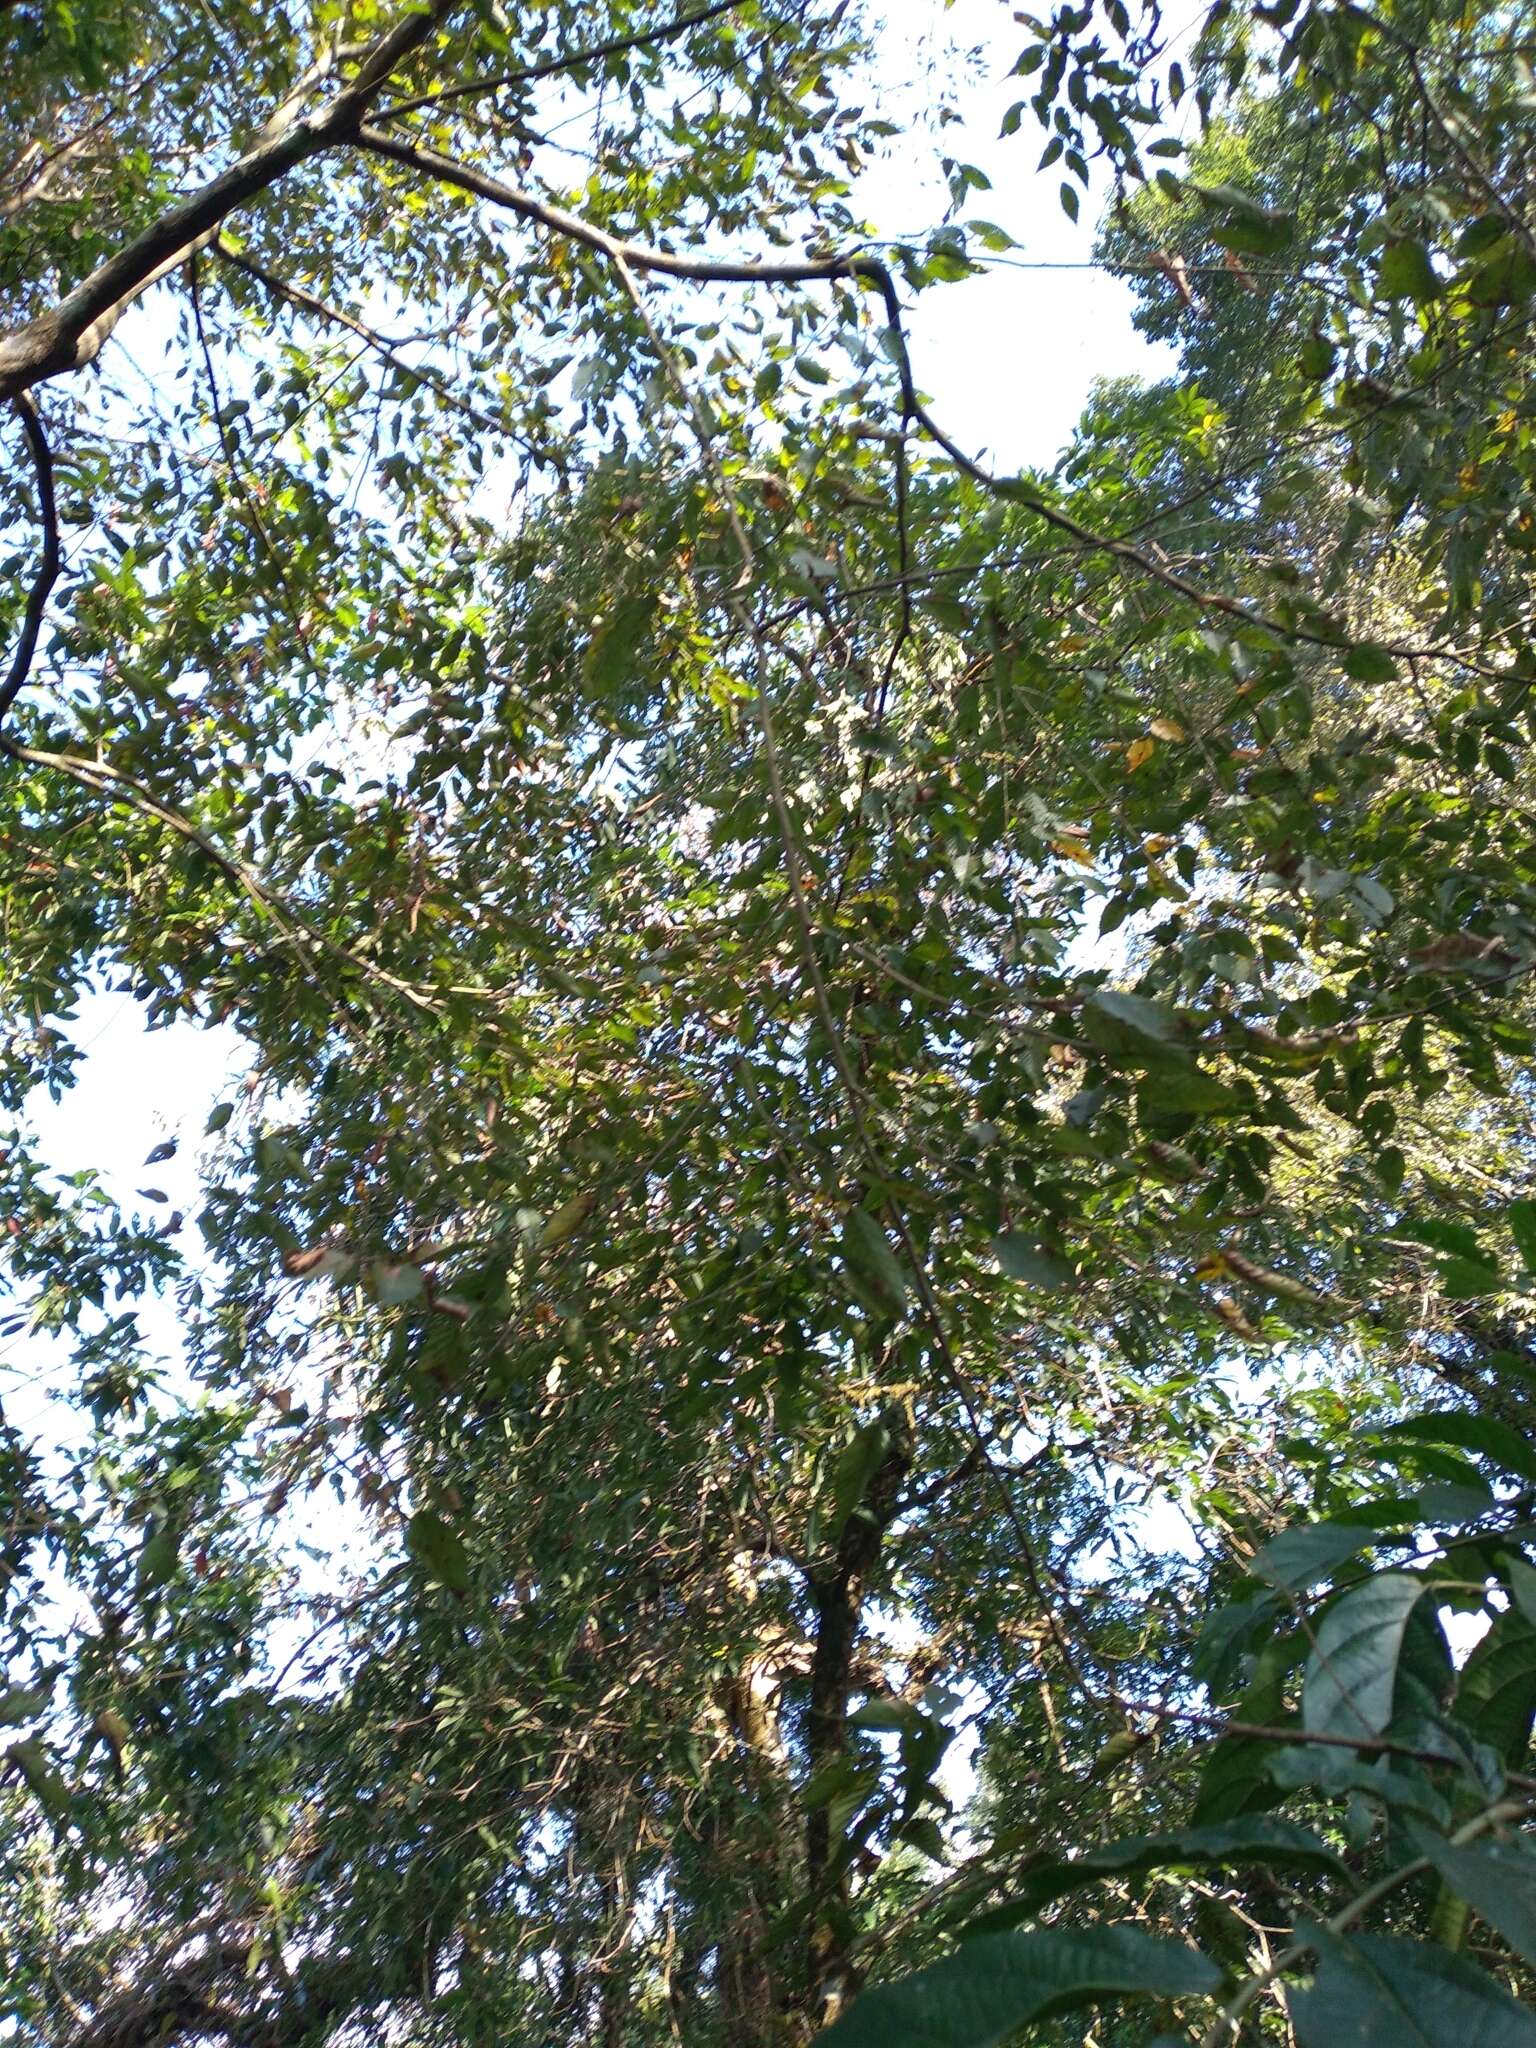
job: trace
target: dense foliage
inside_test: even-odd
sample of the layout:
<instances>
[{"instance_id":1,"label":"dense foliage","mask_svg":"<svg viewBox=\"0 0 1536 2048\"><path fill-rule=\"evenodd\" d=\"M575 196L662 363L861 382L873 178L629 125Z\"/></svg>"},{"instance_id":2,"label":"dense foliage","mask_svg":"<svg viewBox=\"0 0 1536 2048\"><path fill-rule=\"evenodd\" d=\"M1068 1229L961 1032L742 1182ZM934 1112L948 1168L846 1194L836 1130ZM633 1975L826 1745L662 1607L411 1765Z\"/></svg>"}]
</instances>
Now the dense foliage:
<instances>
[{"instance_id":1,"label":"dense foliage","mask_svg":"<svg viewBox=\"0 0 1536 2048\"><path fill-rule=\"evenodd\" d=\"M0 593L0 1167L8 1374L67 1368L69 1400L0 1427L1 2038L82 2048L343 2042L980 2048L984 2042L1535 2044L1536 1156L1532 1140L1536 471L1535 16L1422 1L1218 3L1183 43L1117 0L995 20L1021 188L1041 146L1068 215L1108 198L1098 246L1182 364L1167 384L1102 386L1054 472L994 475L951 438L906 327L913 302L1015 258L981 173L943 154L963 76L931 75L898 120L871 82L879 26L848 5L553 3L0 0L0 380L6 581ZM125 990L166 1030L223 1029L242 1052L203 1135L197 1215L51 1168L31 1118L79 1069L83 996ZM933 150L952 202L927 238L876 246L858 217L859 169L885 149ZM162 1359L153 1300L174 1304L182 1356Z\"/></svg>"}]
</instances>

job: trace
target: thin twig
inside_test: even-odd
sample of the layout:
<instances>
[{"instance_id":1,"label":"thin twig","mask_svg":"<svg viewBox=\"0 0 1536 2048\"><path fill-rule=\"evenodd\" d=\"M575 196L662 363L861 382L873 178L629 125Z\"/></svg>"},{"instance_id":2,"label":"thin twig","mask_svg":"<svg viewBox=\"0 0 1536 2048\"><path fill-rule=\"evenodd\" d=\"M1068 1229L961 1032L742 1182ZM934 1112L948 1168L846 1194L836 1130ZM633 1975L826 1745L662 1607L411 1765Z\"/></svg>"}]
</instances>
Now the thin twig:
<instances>
[{"instance_id":1,"label":"thin twig","mask_svg":"<svg viewBox=\"0 0 1536 2048\"><path fill-rule=\"evenodd\" d=\"M614 37L578 51L557 55L511 72L480 78L379 108L378 118L396 119L423 108L434 107L453 100L533 82L641 48L660 44L739 7L743 0L714 0L714 4L678 17L655 28Z\"/></svg>"},{"instance_id":2,"label":"thin twig","mask_svg":"<svg viewBox=\"0 0 1536 2048\"><path fill-rule=\"evenodd\" d=\"M12 406L20 420L34 466L43 532L43 550L27 599L20 634L4 683L0 685L0 720L4 716L27 681L35 655L47 604L60 571L61 555L52 453L36 406L29 393L21 392L14 396Z\"/></svg>"}]
</instances>

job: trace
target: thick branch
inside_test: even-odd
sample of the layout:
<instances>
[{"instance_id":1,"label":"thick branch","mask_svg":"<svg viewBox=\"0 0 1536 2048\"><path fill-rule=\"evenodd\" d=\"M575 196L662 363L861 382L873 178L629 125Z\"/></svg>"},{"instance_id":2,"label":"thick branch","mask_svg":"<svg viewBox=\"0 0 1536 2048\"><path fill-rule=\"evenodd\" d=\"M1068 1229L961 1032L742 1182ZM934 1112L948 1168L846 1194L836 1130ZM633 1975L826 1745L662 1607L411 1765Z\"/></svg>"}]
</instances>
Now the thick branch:
<instances>
[{"instance_id":1,"label":"thick branch","mask_svg":"<svg viewBox=\"0 0 1536 2048\"><path fill-rule=\"evenodd\" d=\"M298 164L349 139L396 67L431 34L454 0L427 0L372 45L349 84L315 114L302 117L291 99L267 125L255 145L215 178L172 208L83 279L54 308L0 339L0 398L15 397L45 379L82 367L94 359L126 309L146 290L204 244L232 211L274 185Z\"/></svg>"},{"instance_id":2,"label":"thick branch","mask_svg":"<svg viewBox=\"0 0 1536 2048\"><path fill-rule=\"evenodd\" d=\"M0 721L25 685L35 654L47 603L59 573L61 553L51 451L36 407L29 395L20 392L13 400L13 408L21 421L34 466L43 532L42 556L26 601L19 638L4 682L0 686Z\"/></svg>"}]
</instances>

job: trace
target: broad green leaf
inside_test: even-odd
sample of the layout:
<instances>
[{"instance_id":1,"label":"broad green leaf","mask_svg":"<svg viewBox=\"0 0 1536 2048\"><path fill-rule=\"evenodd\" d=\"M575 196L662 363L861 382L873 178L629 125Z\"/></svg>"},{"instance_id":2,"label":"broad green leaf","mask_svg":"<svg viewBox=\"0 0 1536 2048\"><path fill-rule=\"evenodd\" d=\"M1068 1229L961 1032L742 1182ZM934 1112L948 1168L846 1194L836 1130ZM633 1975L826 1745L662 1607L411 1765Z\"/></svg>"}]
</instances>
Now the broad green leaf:
<instances>
[{"instance_id":1,"label":"broad green leaf","mask_svg":"<svg viewBox=\"0 0 1536 2048\"><path fill-rule=\"evenodd\" d=\"M1341 1938L1318 1929L1308 1932L1319 1953L1314 1985L1290 1992L1288 2000L1299 2048L1432 2048L1536 2048L1536 2017L1516 2003L1494 1980L1461 1957L1427 1944L1367 1933Z\"/></svg>"},{"instance_id":2,"label":"broad green leaf","mask_svg":"<svg viewBox=\"0 0 1536 2048\"><path fill-rule=\"evenodd\" d=\"M1469 1300L1500 1291L1503 1279L1498 1268L1489 1264L1456 1257L1443 1260L1439 1268L1442 1287L1450 1300Z\"/></svg>"},{"instance_id":3,"label":"broad green leaf","mask_svg":"<svg viewBox=\"0 0 1536 2048\"><path fill-rule=\"evenodd\" d=\"M1255 1864L1348 1876L1347 1865L1312 1831L1286 1820L1259 1815L1216 1825L1197 1826L1101 1844L1073 1858L1043 1863L1028 1872L1017 1898L973 1924L978 1932L1012 1925L1071 1892L1110 1878L1138 1876L1163 1868L1187 1869Z\"/></svg>"},{"instance_id":4,"label":"broad green leaf","mask_svg":"<svg viewBox=\"0 0 1536 2048\"><path fill-rule=\"evenodd\" d=\"M1384 1437L1450 1445L1488 1458L1507 1471L1536 1482L1536 1449L1511 1426L1493 1417L1460 1410L1449 1410L1408 1418L1381 1431Z\"/></svg>"},{"instance_id":5,"label":"broad green leaf","mask_svg":"<svg viewBox=\"0 0 1536 2048\"><path fill-rule=\"evenodd\" d=\"M537 1238L538 1247L544 1250L553 1249L571 1238L586 1220L593 1207L595 1197L588 1191L583 1191L565 1201L544 1222Z\"/></svg>"},{"instance_id":6,"label":"broad green leaf","mask_svg":"<svg viewBox=\"0 0 1536 2048\"><path fill-rule=\"evenodd\" d=\"M1408 1838L1417 1853L1428 1858L1450 1888L1476 1912L1528 1962L1536 1966L1536 1847L1526 1835L1456 1844L1423 1827L1409 1823Z\"/></svg>"},{"instance_id":7,"label":"broad green leaf","mask_svg":"<svg viewBox=\"0 0 1536 2048\"><path fill-rule=\"evenodd\" d=\"M956 1954L916 1974L866 1990L835 2025L816 2038L828 2048L974 2048L996 2048L1029 2024L1120 1996L1171 1997L1212 1994L1221 1981L1221 1971L1197 1951L1178 1942L1157 1938L1134 1926L1110 1924L1090 1930L985 1935L964 1943Z\"/></svg>"},{"instance_id":8,"label":"broad green leaf","mask_svg":"<svg viewBox=\"0 0 1536 2048\"><path fill-rule=\"evenodd\" d=\"M1516 1608L1525 1621L1536 1627L1536 1568L1523 1557L1511 1554L1504 1559Z\"/></svg>"},{"instance_id":9,"label":"broad green leaf","mask_svg":"<svg viewBox=\"0 0 1536 2048\"><path fill-rule=\"evenodd\" d=\"M1086 999L1081 1010L1082 1033L1114 1062L1153 1069L1187 1062L1186 1033L1175 1013L1135 993L1098 989Z\"/></svg>"},{"instance_id":10,"label":"broad green leaf","mask_svg":"<svg viewBox=\"0 0 1536 2048\"><path fill-rule=\"evenodd\" d=\"M849 1211L842 1231L841 1250L845 1268L867 1305L884 1314L899 1315L906 1309L907 1279L880 1222L865 1209Z\"/></svg>"},{"instance_id":11,"label":"broad green leaf","mask_svg":"<svg viewBox=\"0 0 1536 2048\"><path fill-rule=\"evenodd\" d=\"M465 1595L469 1585L469 1558L463 1541L450 1524L439 1514L431 1510L421 1510L412 1515L407 1525L406 1536L407 1549L433 1579L457 1596Z\"/></svg>"},{"instance_id":12,"label":"broad green leaf","mask_svg":"<svg viewBox=\"0 0 1536 2048\"><path fill-rule=\"evenodd\" d=\"M1371 1529L1328 1521L1297 1525L1283 1531L1257 1554L1251 1568L1253 1576L1287 1592L1299 1593L1332 1576L1340 1566L1358 1555L1374 1539Z\"/></svg>"},{"instance_id":13,"label":"broad green leaf","mask_svg":"<svg viewBox=\"0 0 1536 2048\"><path fill-rule=\"evenodd\" d=\"M655 590L621 599L600 625L588 646L584 666L588 686L598 697L613 697L631 678L638 648L652 627L660 592Z\"/></svg>"},{"instance_id":14,"label":"broad green leaf","mask_svg":"<svg viewBox=\"0 0 1536 2048\"><path fill-rule=\"evenodd\" d=\"M10 1744L0 1756L0 1764L7 1765L19 1775L51 1821L57 1826L68 1816L71 1798L66 1784L52 1764L43 1742L36 1736Z\"/></svg>"},{"instance_id":15,"label":"broad green leaf","mask_svg":"<svg viewBox=\"0 0 1536 2048\"><path fill-rule=\"evenodd\" d=\"M863 1498L871 1480L891 1450L894 1439L891 1419L884 1413L861 1425L837 1459L830 1477L831 1533L835 1539Z\"/></svg>"},{"instance_id":16,"label":"broad green leaf","mask_svg":"<svg viewBox=\"0 0 1536 2048\"><path fill-rule=\"evenodd\" d=\"M1536 1200L1518 1199L1509 1203L1505 1212L1505 1219L1519 1254L1529 1271L1536 1273Z\"/></svg>"},{"instance_id":17,"label":"broad green leaf","mask_svg":"<svg viewBox=\"0 0 1536 2048\"><path fill-rule=\"evenodd\" d=\"M140 1552L137 1574L137 1586L141 1595L151 1592L168 1582L176 1574L180 1545L180 1535L173 1525L162 1523L151 1530Z\"/></svg>"},{"instance_id":18,"label":"broad green leaf","mask_svg":"<svg viewBox=\"0 0 1536 2048\"><path fill-rule=\"evenodd\" d=\"M1456 1718L1470 1728L1475 1736L1492 1747L1508 1764L1518 1765L1528 1749L1536 1713L1536 1627L1516 1608L1502 1614L1470 1654L1458 1680L1454 1708Z\"/></svg>"},{"instance_id":19,"label":"broad green leaf","mask_svg":"<svg viewBox=\"0 0 1536 2048\"><path fill-rule=\"evenodd\" d=\"M1076 1277L1073 1267L1058 1255L1042 1250L1029 1238L1017 1232L1007 1232L994 1239L993 1246L1001 1271L1009 1277L1039 1289L1054 1290L1070 1285Z\"/></svg>"},{"instance_id":20,"label":"broad green leaf","mask_svg":"<svg viewBox=\"0 0 1536 2048\"><path fill-rule=\"evenodd\" d=\"M1395 680L1399 674L1397 664L1385 648L1369 643L1356 643L1347 650L1344 657L1344 671L1353 679L1368 683L1385 683Z\"/></svg>"},{"instance_id":21,"label":"broad green leaf","mask_svg":"<svg viewBox=\"0 0 1536 2048\"><path fill-rule=\"evenodd\" d=\"M40 1687L13 1687L0 1694L0 1727L16 1726L34 1718L46 1710L51 1694L49 1688Z\"/></svg>"},{"instance_id":22,"label":"broad green leaf","mask_svg":"<svg viewBox=\"0 0 1536 2048\"><path fill-rule=\"evenodd\" d=\"M1427 248L1422 241L1405 239L1389 245L1382 258L1378 273L1378 291L1380 296L1390 300L1411 299L1424 304L1438 296L1444 288L1433 268Z\"/></svg>"},{"instance_id":23,"label":"broad green leaf","mask_svg":"<svg viewBox=\"0 0 1536 2048\"><path fill-rule=\"evenodd\" d=\"M1405 1573L1387 1573L1374 1578L1342 1595L1327 1608L1316 1628L1303 1688L1302 1719L1308 1732L1365 1738L1379 1735L1391 1719L1402 1645L1413 1610L1428 1588L1424 1580Z\"/></svg>"}]
</instances>

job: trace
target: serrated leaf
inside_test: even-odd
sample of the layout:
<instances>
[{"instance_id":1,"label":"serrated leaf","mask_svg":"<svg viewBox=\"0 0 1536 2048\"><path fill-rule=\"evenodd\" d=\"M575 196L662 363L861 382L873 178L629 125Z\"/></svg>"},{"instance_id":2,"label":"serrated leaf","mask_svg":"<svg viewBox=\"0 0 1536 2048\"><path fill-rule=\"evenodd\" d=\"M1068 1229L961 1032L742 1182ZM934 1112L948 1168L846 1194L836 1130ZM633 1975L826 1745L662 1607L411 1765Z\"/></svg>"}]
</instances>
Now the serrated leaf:
<instances>
[{"instance_id":1,"label":"serrated leaf","mask_svg":"<svg viewBox=\"0 0 1536 2048\"><path fill-rule=\"evenodd\" d=\"M1386 1573L1346 1593L1328 1607L1317 1627L1303 1686L1302 1719L1307 1732L1363 1738L1379 1735L1391 1719L1400 1656L1409 1621L1419 1600L1428 1589L1425 1580L1406 1573Z\"/></svg>"},{"instance_id":2,"label":"serrated leaf","mask_svg":"<svg viewBox=\"0 0 1536 2048\"><path fill-rule=\"evenodd\" d=\"M824 2048L963 2048L995 2048L1028 2024L1119 1996L1172 1997L1212 1994L1222 1981L1222 1972L1197 1950L1128 1925L1109 1925L1082 1932L1058 1930L977 1937L938 1965L864 1992L843 2017L817 2038Z\"/></svg>"}]
</instances>

